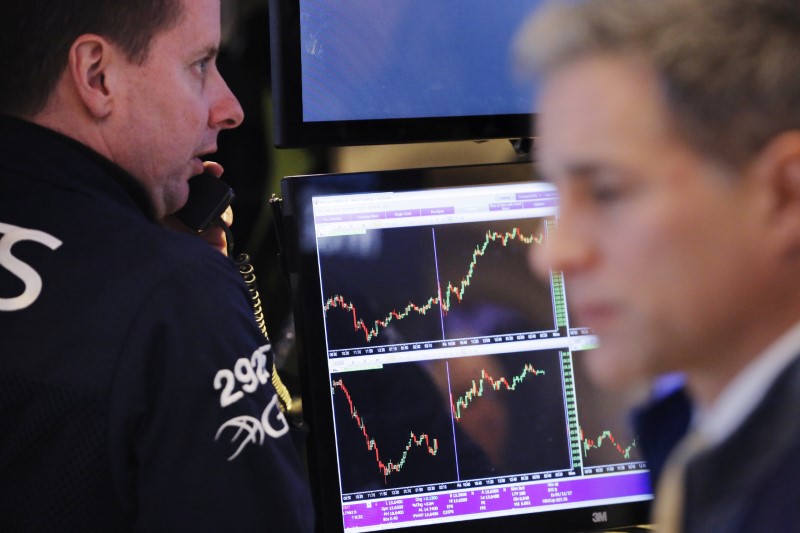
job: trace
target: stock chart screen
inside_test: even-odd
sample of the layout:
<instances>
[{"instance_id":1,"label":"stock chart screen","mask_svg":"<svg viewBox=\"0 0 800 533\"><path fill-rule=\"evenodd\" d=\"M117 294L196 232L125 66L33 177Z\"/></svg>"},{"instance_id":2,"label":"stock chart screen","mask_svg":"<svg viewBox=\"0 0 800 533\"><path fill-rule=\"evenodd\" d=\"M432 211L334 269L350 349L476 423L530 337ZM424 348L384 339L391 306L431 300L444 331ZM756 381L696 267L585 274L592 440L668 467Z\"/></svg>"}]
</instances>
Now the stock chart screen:
<instances>
[{"instance_id":1,"label":"stock chart screen","mask_svg":"<svg viewBox=\"0 0 800 533\"><path fill-rule=\"evenodd\" d=\"M366 531L589 506L599 501L619 503L651 499L646 466L625 418L634 398L595 389L586 375L585 361L597 341L589 330L569 322L564 276L554 271L545 279L533 275L530 264L557 224L558 198L548 184L530 182L391 193L320 195L312 199L321 301L318 306L324 321L328 373L344 527L345 531Z\"/></svg>"}]
</instances>

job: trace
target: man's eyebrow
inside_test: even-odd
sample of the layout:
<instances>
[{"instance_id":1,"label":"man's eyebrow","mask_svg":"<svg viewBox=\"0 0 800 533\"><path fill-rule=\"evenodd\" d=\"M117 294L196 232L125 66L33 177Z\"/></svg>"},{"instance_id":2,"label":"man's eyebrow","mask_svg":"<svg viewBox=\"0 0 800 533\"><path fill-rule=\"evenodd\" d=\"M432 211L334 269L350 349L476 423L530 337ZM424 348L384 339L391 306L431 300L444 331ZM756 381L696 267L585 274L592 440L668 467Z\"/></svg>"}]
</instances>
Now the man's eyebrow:
<instances>
[{"instance_id":1,"label":"man's eyebrow","mask_svg":"<svg viewBox=\"0 0 800 533\"><path fill-rule=\"evenodd\" d=\"M219 47L215 45L210 45L203 48L199 48L196 55L201 56L205 58L216 58L219 54Z\"/></svg>"},{"instance_id":2,"label":"man's eyebrow","mask_svg":"<svg viewBox=\"0 0 800 533\"><path fill-rule=\"evenodd\" d=\"M598 163L582 162L575 162L577 163L567 164L566 169L565 176L574 181L586 181L591 179L601 172L601 167Z\"/></svg>"}]
</instances>

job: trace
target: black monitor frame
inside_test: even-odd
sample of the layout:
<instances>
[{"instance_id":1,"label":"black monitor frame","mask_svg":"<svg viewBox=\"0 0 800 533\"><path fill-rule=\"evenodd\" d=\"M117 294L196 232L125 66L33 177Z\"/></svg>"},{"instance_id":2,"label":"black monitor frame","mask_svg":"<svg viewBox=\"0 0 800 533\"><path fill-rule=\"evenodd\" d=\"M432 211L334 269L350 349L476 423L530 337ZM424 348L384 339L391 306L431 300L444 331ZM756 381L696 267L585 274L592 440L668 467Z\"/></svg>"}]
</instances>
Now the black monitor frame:
<instances>
[{"instance_id":1,"label":"black monitor frame","mask_svg":"<svg viewBox=\"0 0 800 533\"><path fill-rule=\"evenodd\" d=\"M285 259L290 281L299 361L304 416L311 428L308 446L308 461L317 516L320 531L342 532L343 528L336 450L336 440L331 403L331 384L328 372L328 353L323 332L325 328L320 307L323 300L319 283L319 266L313 234L308 235L308 229L313 226L313 215L310 210L311 194L403 191L429 187L444 187L526 182L533 178L533 163L503 163L499 164L373 172L287 177L282 180L283 208L283 222L286 236L282 253ZM489 519L411 527L408 531L455 532L475 532L504 527L506 531L552 531L567 532L588 531L633 526L647 522L650 506L649 500L620 504L589 506L578 509L559 510Z\"/></svg>"},{"instance_id":2,"label":"black monitor frame","mask_svg":"<svg viewBox=\"0 0 800 533\"><path fill-rule=\"evenodd\" d=\"M368 145L500 139L524 139L532 137L534 114L517 114L366 120L347 120L324 122L308 122L303 120L303 114L300 41L300 13L299 0L269 0L274 136L274 145L281 148Z\"/></svg>"}]
</instances>

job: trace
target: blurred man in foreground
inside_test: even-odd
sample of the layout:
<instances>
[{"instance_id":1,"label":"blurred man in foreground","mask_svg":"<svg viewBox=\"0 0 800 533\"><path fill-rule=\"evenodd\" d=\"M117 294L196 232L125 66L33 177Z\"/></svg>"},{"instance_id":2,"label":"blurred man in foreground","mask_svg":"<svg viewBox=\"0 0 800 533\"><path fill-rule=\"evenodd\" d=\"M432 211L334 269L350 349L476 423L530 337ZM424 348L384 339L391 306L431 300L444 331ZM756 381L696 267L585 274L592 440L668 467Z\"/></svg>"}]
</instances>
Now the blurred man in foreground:
<instances>
[{"instance_id":1,"label":"blurred man in foreground","mask_svg":"<svg viewBox=\"0 0 800 533\"><path fill-rule=\"evenodd\" d=\"M675 372L685 375L685 388L660 399L640 414L640 437L656 478L655 518L659 532L799 531L800 381L800 46L800 4L795 0L590 0L586 3L546 7L528 24L518 40L522 65L542 77L537 125L539 169L558 188L561 197L559 225L544 254L532 259L540 271L563 270L574 319L595 329L602 346L590 357L593 376L603 384L621 386Z\"/></svg>"}]
</instances>

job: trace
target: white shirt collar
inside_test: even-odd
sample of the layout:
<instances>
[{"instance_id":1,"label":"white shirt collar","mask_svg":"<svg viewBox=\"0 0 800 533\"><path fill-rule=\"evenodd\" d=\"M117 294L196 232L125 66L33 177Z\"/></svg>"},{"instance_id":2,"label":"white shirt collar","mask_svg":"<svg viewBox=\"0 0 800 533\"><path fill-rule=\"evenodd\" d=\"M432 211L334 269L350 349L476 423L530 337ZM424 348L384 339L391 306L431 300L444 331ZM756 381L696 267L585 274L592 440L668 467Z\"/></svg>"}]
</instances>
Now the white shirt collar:
<instances>
[{"instance_id":1,"label":"white shirt collar","mask_svg":"<svg viewBox=\"0 0 800 533\"><path fill-rule=\"evenodd\" d=\"M723 441L735 431L760 402L780 373L794 360L800 355L800 321L768 347L761 355L746 366L722 392L714 403L706 410L697 413L694 421L696 430L703 434L703 439L709 446Z\"/></svg>"}]
</instances>

